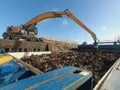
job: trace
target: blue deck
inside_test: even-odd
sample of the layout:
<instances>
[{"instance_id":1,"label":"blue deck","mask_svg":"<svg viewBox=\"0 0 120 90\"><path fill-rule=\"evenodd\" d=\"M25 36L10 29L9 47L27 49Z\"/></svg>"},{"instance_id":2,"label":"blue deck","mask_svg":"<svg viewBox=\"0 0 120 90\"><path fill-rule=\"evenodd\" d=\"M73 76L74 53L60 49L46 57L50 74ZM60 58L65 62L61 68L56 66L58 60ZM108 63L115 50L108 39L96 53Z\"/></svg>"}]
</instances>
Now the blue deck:
<instances>
[{"instance_id":1,"label":"blue deck","mask_svg":"<svg viewBox=\"0 0 120 90\"><path fill-rule=\"evenodd\" d=\"M70 66L63 68L49 72L38 75L31 77L21 80L18 82L2 87L0 90L25 90L23 89L30 90L64 90L62 89L67 90L74 90L80 87L81 86L91 78L92 76L91 72L84 70L83 70ZM91 84L89 84L89 88L86 90L91 90ZM84 73L81 73L82 72Z\"/></svg>"},{"instance_id":2,"label":"blue deck","mask_svg":"<svg viewBox=\"0 0 120 90\"><path fill-rule=\"evenodd\" d=\"M13 59L14 60L11 60L8 62L4 64L0 65L0 87L2 87L10 84L18 81L25 78L30 76L33 75L34 75L34 73L30 71L30 70L26 68L21 64L17 62L17 61Z\"/></svg>"}]
</instances>

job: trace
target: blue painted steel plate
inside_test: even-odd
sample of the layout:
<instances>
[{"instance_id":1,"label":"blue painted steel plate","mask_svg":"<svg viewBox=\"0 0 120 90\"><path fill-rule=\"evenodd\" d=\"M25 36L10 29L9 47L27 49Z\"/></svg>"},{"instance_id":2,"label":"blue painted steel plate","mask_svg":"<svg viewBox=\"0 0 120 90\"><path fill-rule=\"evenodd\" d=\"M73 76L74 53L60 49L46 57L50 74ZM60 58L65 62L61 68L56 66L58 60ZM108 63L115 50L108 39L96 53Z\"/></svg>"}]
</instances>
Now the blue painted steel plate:
<instances>
[{"instance_id":1,"label":"blue painted steel plate","mask_svg":"<svg viewBox=\"0 0 120 90\"><path fill-rule=\"evenodd\" d=\"M19 63L14 59L13 59L9 61L8 62L1 65L0 66L0 89L2 87L10 84L18 81L27 77L28 75L27 76L28 73L26 72L29 72L29 69L25 68L21 63Z\"/></svg>"},{"instance_id":2,"label":"blue painted steel plate","mask_svg":"<svg viewBox=\"0 0 120 90\"><path fill-rule=\"evenodd\" d=\"M25 90L23 89L28 90L64 90L62 89L67 90L74 90L78 88L82 85L88 80L92 77L92 76L91 72L84 70L79 69L75 67L70 66L63 68L59 69L49 72L38 75L31 77L21 80L20 81L6 86L0 89L1 90ZM90 90L92 89L87 89Z\"/></svg>"}]
</instances>

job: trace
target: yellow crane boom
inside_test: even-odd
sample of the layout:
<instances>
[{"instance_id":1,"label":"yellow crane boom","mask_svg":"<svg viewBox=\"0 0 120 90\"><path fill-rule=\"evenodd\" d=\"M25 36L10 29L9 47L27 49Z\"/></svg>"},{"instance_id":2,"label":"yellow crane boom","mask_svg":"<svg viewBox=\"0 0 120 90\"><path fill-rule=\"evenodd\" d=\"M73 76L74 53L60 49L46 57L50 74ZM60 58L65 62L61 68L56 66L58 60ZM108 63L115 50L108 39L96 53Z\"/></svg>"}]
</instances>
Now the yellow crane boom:
<instances>
[{"instance_id":1,"label":"yellow crane boom","mask_svg":"<svg viewBox=\"0 0 120 90\"><path fill-rule=\"evenodd\" d=\"M25 28L26 26L27 28L31 26L31 25L35 25L39 22L45 19L49 18L53 18L62 17L62 15L66 15L74 21L84 29L89 33L90 33L90 34L92 37L95 43L97 42L97 38L94 32L93 32L84 24L73 15L70 11L66 10L63 12L49 12L39 15L31 20L25 24Z\"/></svg>"}]
</instances>

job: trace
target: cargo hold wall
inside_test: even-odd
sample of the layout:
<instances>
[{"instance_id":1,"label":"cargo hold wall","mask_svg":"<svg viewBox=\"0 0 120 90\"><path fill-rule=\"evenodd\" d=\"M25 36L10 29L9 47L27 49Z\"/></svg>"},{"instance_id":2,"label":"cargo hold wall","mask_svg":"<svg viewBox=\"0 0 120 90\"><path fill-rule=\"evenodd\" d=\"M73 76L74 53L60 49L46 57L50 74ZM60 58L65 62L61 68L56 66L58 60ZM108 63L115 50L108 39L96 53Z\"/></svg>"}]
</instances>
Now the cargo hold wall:
<instances>
[{"instance_id":1,"label":"cargo hold wall","mask_svg":"<svg viewBox=\"0 0 120 90\"><path fill-rule=\"evenodd\" d=\"M54 51L52 52L57 51L61 51L68 50L72 48L76 48L77 46L78 45L70 44L67 43L63 45L63 43L53 43L39 42L35 42L21 41L14 40L0 39L0 48L4 48L2 49L6 52L30 52L45 51Z\"/></svg>"}]
</instances>

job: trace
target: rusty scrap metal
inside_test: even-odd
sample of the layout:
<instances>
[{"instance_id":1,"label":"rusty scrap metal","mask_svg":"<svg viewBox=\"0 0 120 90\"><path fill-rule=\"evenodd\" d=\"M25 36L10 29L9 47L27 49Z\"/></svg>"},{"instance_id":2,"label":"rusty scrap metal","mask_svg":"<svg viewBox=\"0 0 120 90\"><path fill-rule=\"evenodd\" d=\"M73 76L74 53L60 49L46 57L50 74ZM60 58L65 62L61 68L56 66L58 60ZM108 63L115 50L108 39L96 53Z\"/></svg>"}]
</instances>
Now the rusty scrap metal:
<instances>
[{"instance_id":1,"label":"rusty scrap metal","mask_svg":"<svg viewBox=\"0 0 120 90\"><path fill-rule=\"evenodd\" d=\"M67 66L74 66L80 68L86 69L92 71L93 73L93 81L94 85L99 81L97 80L101 80L100 79L107 71L119 57L119 54L117 53L95 53L97 54L90 52L79 52L75 51L73 52L65 52L53 53L50 55L32 55L29 57L25 58L25 57L20 60L22 60L29 64L30 64L41 71L44 72L52 71L52 70L60 68Z\"/></svg>"}]
</instances>

